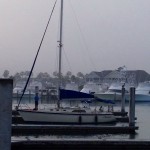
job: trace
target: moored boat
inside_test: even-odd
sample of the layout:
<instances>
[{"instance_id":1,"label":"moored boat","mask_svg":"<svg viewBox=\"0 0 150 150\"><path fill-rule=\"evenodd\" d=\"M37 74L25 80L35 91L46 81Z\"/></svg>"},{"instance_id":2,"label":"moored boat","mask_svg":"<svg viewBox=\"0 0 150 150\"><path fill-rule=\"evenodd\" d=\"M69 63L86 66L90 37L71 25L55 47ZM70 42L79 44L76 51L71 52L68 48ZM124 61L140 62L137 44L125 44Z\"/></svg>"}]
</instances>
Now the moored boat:
<instances>
[{"instance_id":1,"label":"moored boat","mask_svg":"<svg viewBox=\"0 0 150 150\"><path fill-rule=\"evenodd\" d=\"M96 112L96 113L89 110L81 109L75 109L71 110L67 109L50 109L49 111L45 110L47 111L38 110L40 111L26 110L19 110L19 113L26 122L39 123L50 123L67 124L84 124L107 123L111 123L116 121L116 120L115 116L110 113L108 113Z\"/></svg>"},{"instance_id":2,"label":"moored boat","mask_svg":"<svg viewBox=\"0 0 150 150\"><path fill-rule=\"evenodd\" d=\"M127 94L129 89L128 84L123 83L119 82L117 83L110 84L112 85L107 89L109 90L103 93L95 93L95 96L102 99L107 99L115 101L121 101L122 95L122 86L126 85L125 86L126 92Z\"/></svg>"},{"instance_id":3,"label":"moored boat","mask_svg":"<svg viewBox=\"0 0 150 150\"><path fill-rule=\"evenodd\" d=\"M63 94L62 95L60 88L61 90L61 53L63 44L62 43L62 34L63 8L63 0L61 0L61 4L60 26L60 38L58 42L59 42L59 78L58 95L57 108L49 108L49 110L26 110L18 109L18 111L21 116L24 120L24 121L38 123L55 123L66 124L70 123L74 124L81 123L85 124L102 123L110 123L116 121L116 120L115 116L111 113L99 111L94 111L90 109L84 108L78 108L70 109L72 108L64 109L60 107L60 102L62 98L62 97L66 99L71 99L75 100L78 99L86 101L87 100L91 99L93 100L94 99L94 95L92 95L80 92L75 91L63 90ZM36 59L35 59L34 63L32 67L30 75L31 75ZM105 103L105 101L100 99L98 100L104 103ZM106 101L106 103L113 103L110 101ZM25 88L26 88L27 84L26 85L23 91L25 92ZM57 2L55 2L54 7L56 3ZM28 80L26 81L29 81L29 77Z\"/></svg>"},{"instance_id":4,"label":"moored boat","mask_svg":"<svg viewBox=\"0 0 150 150\"><path fill-rule=\"evenodd\" d=\"M139 83L139 84L135 91L135 101L138 102L150 102L150 81L147 81L143 82ZM126 94L126 100L129 101L130 97L129 93L127 96Z\"/></svg>"}]
</instances>

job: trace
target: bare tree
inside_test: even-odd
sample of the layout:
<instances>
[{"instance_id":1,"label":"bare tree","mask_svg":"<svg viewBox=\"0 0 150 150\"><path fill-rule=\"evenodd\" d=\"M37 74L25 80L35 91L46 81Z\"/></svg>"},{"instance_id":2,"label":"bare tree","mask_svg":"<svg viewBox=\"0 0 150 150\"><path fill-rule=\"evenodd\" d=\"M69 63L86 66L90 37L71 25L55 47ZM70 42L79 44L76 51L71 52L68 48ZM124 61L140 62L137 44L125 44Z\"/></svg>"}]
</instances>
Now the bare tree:
<instances>
[{"instance_id":1,"label":"bare tree","mask_svg":"<svg viewBox=\"0 0 150 150\"><path fill-rule=\"evenodd\" d=\"M9 71L7 70L5 70L3 74L4 79L5 78L8 78L9 76Z\"/></svg>"},{"instance_id":2,"label":"bare tree","mask_svg":"<svg viewBox=\"0 0 150 150\"><path fill-rule=\"evenodd\" d=\"M84 78L84 74L80 72L78 72L77 75L77 77L82 78Z\"/></svg>"}]
</instances>

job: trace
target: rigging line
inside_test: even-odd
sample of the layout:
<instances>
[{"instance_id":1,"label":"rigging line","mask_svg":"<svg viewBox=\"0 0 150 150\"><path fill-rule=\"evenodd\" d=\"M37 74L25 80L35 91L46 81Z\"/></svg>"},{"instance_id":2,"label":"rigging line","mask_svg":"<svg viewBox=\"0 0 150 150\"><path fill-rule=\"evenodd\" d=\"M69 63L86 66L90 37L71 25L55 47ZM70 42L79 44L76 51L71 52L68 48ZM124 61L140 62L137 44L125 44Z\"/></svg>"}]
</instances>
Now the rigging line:
<instances>
[{"instance_id":1,"label":"rigging line","mask_svg":"<svg viewBox=\"0 0 150 150\"><path fill-rule=\"evenodd\" d=\"M76 21L81 35L81 37L85 45L86 50L89 52L89 47L88 49L87 43L85 39L82 31L78 20L77 17L76 13L74 9L70 0L69 0L71 8L72 8ZM93 61L90 56L89 58L92 64L95 69L96 70L97 70Z\"/></svg>"},{"instance_id":2,"label":"rigging line","mask_svg":"<svg viewBox=\"0 0 150 150\"><path fill-rule=\"evenodd\" d=\"M52 10L47 24L43 35L42 38L42 39L40 43L39 47L36 54L33 64L31 68L30 74L29 75L27 81L23 90L23 92L20 98L17 108L18 109L23 96L27 87L29 81L34 68L36 60L37 60L37 57L39 53L40 49L44 39L48 26L51 19L52 15L54 11L55 5L56 7L57 0L55 2Z\"/></svg>"}]
</instances>

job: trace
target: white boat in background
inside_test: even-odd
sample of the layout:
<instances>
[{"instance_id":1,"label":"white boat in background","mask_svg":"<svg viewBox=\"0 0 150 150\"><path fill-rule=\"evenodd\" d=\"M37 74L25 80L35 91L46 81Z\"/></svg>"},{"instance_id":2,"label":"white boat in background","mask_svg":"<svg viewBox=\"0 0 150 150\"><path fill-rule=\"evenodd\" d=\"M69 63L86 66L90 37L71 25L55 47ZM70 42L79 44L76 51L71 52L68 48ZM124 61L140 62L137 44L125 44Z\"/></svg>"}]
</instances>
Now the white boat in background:
<instances>
[{"instance_id":1,"label":"white boat in background","mask_svg":"<svg viewBox=\"0 0 150 150\"><path fill-rule=\"evenodd\" d=\"M13 91L13 100L19 100L19 99L21 96L23 92L23 87L18 87L18 86L14 88ZM23 96L24 99L28 98L33 99L35 95L35 92L32 91L27 89L24 93L24 98Z\"/></svg>"},{"instance_id":2,"label":"white boat in background","mask_svg":"<svg viewBox=\"0 0 150 150\"><path fill-rule=\"evenodd\" d=\"M68 108L69 109L64 109L60 107L61 102L63 98L66 99L72 99L72 101L75 101L77 99L81 99L85 101L91 99L93 100L94 99L94 95L88 94L81 92L69 90L63 90L63 93L61 93L61 59L62 45L63 47L62 40L62 31L63 11L63 0L61 0L61 4L60 26L60 38L58 42L59 42L59 74L58 72L59 76L58 96L57 107L55 108L50 108L47 110L28 110L18 109L18 111L21 116L24 120L25 121L29 122L44 123L50 123L69 124L87 124L104 123L108 123L115 122L116 120L115 116L112 113L108 112L103 112L99 109L97 110L95 109L93 110L89 108L80 108L80 107L72 109ZM105 101L101 101L99 98L100 101L105 103ZM107 100L106 103L109 103ZM54 7L56 3L57 2L55 2ZM32 73L31 71L30 75Z\"/></svg>"},{"instance_id":3,"label":"white boat in background","mask_svg":"<svg viewBox=\"0 0 150 150\"><path fill-rule=\"evenodd\" d=\"M35 95L35 87L38 87L39 90L42 89L42 86L41 82L34 81L30 82L30 83L27 87L26 91L24 93L24 98L29 98L27 97L33 98ZM25 82L24 81L22 82L18 82L14 88L13 89L13 98L20 98L23 92L24 86L25 86Z\"/></svg>"},{"instance_id":4,"label":"white boat in background","mask_svg":"<svg viewBox=\"0 0 150 150\"><path fill-rule=\"evenodd\" d=\"M95 93L95 96L99 98L104 99L116 101L121 101L122 95L122 86L124 86L127 94L129 91L129 86L130 88L129 84L125 83L127 84L120 82L116 82L118 83L112 83L106 92L102 93Z\"/></svg>"},{"instance_id":5,"label":"white boat in background","mask_svg":"<svg viewBox=\"0 0 150 150\"><path fill-rule=\"evenodd\" d=\"M102 93L95 93L95 96L102 99L105 99L117 101L121 101L122 95L122 89L123 85L125 89L125 94L127 94L128 95L130 87L135 85L134 80L134 76L127 76L127 69L124 65L123 67L119 67L118 69L113 72L112 73L109 77L111 77L112 81L113 81L110 85L110 86L106 92Z\"/></svg>"},{"instance_id":6,"label":"white boat in background","mask_svg":"<svg viewBox=\"0 0 150 150\"><path fill-rule=\"evenodd\" d=\"M78 85L74 82L70 82L72 83L67 83L64 89L69 90L79 91Z\"/></svg>"},{"instance_id":7,"label":"white boat in background","mask_svg":"<svg viewBox=\"0 0 150 150\"><path fill-rule=\"evenodd\" d=\"M97 83L91 82L89 82L85 84L83 88L80 92L87 93L91 94L90 93L92 94L97 93L98 93L103 91L102 86L102 85Z\"/></svg>"},{"instance_id":8,"label":"white boat in background","mask_svg":"<svg viewBox=\"0 0 150 150\"><path fill-rule=\"evenodd\" d=\"M41 90L43 87L41 82L37 81L34 81L30 82L31 83L27 86L27 90L33 92L31 93L35 93L35 87L38 87L38 90Z\"/></svg>"},{"instance_id":9,"label":"white boat in background","mask_svg":"<svg viewBox=\"0 0 150 150\"><path fill-rule=\"evenodd\" d=\"M135 92L135 102L150 102L150 81L147 81L143 82L139 83L139 84L136 89ZM129 100L129 95L127 95L126 98L126 100L130 101Z\"/></svg>"},{"instance_id":10,"label":"white boat in background","mask_svg":"<svg viewBox=\"0 0 150 150\"><path fill-rule=\"evenodd\" d=\"M13 96L20 95L22 94L25 84L25 82L24 81L21 81L17 82L15 87L13 89Z\"/></svg>"},{"instance_id":11,"label":"white boat in background","mask_svg":"<svg viewBox=\"0 0 150 150\"><path fill-rule=\"evenodd\" d=\"M15 86L17 87L13 88L13 94L22 94L23 88L19 86Z\"/></svg>"}]
</instances>

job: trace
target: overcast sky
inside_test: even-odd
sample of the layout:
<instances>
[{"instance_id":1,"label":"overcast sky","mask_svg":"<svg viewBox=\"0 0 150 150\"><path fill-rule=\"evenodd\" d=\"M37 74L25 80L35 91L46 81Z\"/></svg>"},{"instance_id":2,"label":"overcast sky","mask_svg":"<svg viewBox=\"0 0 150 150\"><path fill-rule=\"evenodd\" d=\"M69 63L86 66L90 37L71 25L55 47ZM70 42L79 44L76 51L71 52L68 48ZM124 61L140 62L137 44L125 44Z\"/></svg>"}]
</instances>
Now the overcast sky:
<instances>
[{"instance_id":1,"label":"overcast sky","mask_svg":"<svg viewBox=\"0 0 150 150\"><path fill-rule=\"evenodd\" d=\"M62 69L64 73L69 70L75 74L78 72L88 73L92 71L99 71L112 69L116 69L121 66L125 65L128 70L144 70L150 73L150 0L64 0L64 16L63 39L63 65ZM55 0L0 0L0 74L2 74L5 69L9 70L11 74L22 71L30 70L39 45ZM58 0L55 10L50 23L43 43L39 55L34 72L47 72L51 74L55 71L57 71L58 42L59 22L59 16L60 0Z\"/></svg>"}]
</instances>

